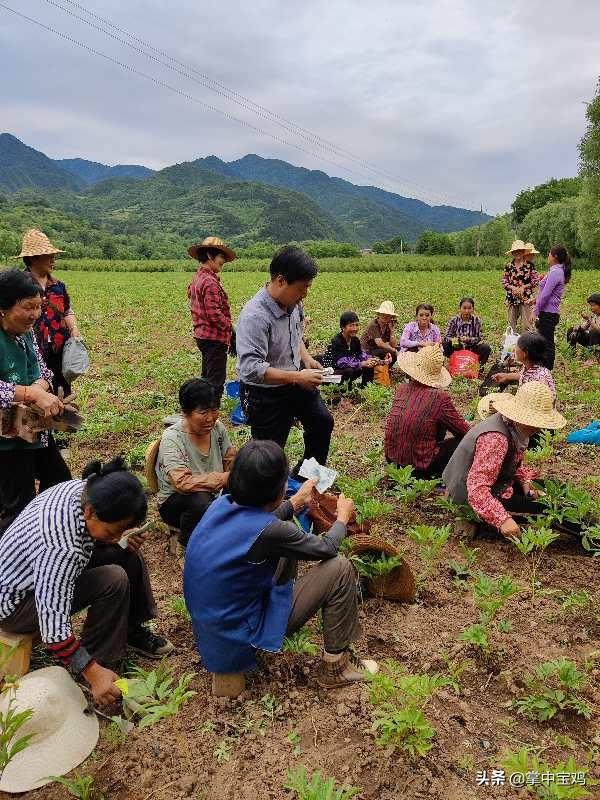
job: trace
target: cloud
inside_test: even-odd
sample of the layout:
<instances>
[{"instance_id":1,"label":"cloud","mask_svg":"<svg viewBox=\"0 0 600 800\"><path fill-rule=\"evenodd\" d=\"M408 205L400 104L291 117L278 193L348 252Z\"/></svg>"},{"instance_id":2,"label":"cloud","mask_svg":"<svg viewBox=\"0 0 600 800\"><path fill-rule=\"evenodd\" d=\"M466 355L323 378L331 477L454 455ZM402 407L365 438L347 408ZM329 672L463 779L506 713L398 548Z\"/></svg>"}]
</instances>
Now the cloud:
<instances>
[{"instance_id":1,"label":"cloud","mask_svg":"<svg viewBox=\"0 0 600 800\"><path fill-rule=\"evenodd\" d=\"M580 3L576 9L558 0L516 0L502 4L488 0L434 0L418 5L402 0L307 0L299 4L262 0L246 4L206 0L201 5L187 0L172 0L169 5L107 0L88 8L177 59L377 166L387 178L290 133L217 95L198 82L172 72L76 20L50 4L32 0L13 0L14 8L106 54L194 96L195 101L172 92L0 9L0 46L11 76L3 84L4 128L53 157L79 156L108 163L144 163L155 168L213 153L228 160L253 152L419 197L429 202L449 202L475 207L481 202L492 212L506 210L519 189L554 176L572 175L577 171L577 145L585 127L585 101L591 99L597 78L596 39L600 24L600 3ZM244 126L208 110L201 103L212 104L248 123ZM57 0L79 15L83 13L65 0ZM261 127L270 137L250 128Z\"/></svg>"}]
</instances>

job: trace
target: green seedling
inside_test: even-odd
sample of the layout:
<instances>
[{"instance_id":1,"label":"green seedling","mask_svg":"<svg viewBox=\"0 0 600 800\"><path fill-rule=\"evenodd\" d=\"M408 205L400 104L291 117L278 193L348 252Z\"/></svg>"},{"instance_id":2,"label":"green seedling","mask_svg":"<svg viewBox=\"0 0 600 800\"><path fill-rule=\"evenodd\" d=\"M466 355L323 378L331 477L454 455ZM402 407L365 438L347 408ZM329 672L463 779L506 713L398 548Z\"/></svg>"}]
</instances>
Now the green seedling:
<instances>
[{"instance_id":1,"label":"green seedling","mask_svg":"<svg viewBox=\"0 0 600 800\"><path fill-rule=\"evenodd\" d=\"M546 527L530 527L525 529L521 530L520 535L514 542L515 546L528 561L530 571L531 589L532 599L535 599L536 593L538 571L546 549L552 542L559 538L559 534Z\"/></svg>"},{"instance_id":2,"label":"green seedling","mask_svg":"<svg viewBox=\"0 0 600 800\"><path fill-rule=\"evenodd\" d=\"M169 599L168 604L169 608L185 620L189 622L191 620L191 616L188 610L183 596L175 596Z\"/></svg>"},{"instance_id":3,"label":"green seedling","mask_svg":"<svg viewBox=\"0 0 600 800\"><path fill-rule=\"evenodd\" d=\"M473 585L474 602L479 612L479 622L468 627L464 630L459 638L484 652L488 652L490 648L491 627L492 623L509 598L521 590L508 576L500 576L494 580L479 570ZM507 621L503 621L504 627Z\"/></svg>"},{"instance_id":4,"label":"green seedling","mask_svg":"<svg viewBox=\"0 0 600 800\"><path fill-rule=\"evenodd\" d=\"M600 524L594 524L583 528L582 535L582 545L588 552L592 552L594 556L600 556Z\"/></svg>"},{"instance_id":5,"label":"green seedling","mask_svg":"<svg viewBox=\"0 0 600 800\"><path fill-rule=\"evenodd\" d=\"M0 689L0 695L8 695L8 702L6 711L0 713L0 778L6 767L16 755L27 747L34 734L30 733L18 736L20 730L34 714L30 708L19 711L14 707L16 700L15 696L18 683L16 678L6 675ZM0 642L0 668L8 663L17 650L18 645L10 646Z\"/></svg>"},{"instance_id":6,"label":"green seedling","mask_svg":"<svg viewBox=\"0 0 600 800\"><path fill-rule=\"evenodd\" d=\"M451 533L450 525L440 527L436 527L428 525L418 525L407 530L407 534L411 540L415 542L419 547L420 555L425 567L423 573L418 576L418 583L422 584L432 573L436 562Z\"/></svg>"},{"instance_id":7,"label":"green seedling","mask_svg":"<svg viewBox=\"0 0 600 800\"><path fill-rule=\"evenodd\" d=\"M516 753L510 751L504 755L501 761L502 768L509 774L523 776L523 784L521 788L539 800L580 800L593 796L585 787L595 785L599 782L588 775L588 767L580 767L572 756L566 761L553 764L541 761L539 756L533 748L525 746ZM546 780L534 783L530 781L531 776L547 776ZM566 783L564 777L568 775Z\"/></svg>"},{"instance_id":8,"label":"green seedling","mask_svg":"<svg viewBox=\"0 0 600 800\"><path fill-rule=\"evenodd\" d=\"M206 720L199 728L199 732L201 736L206 736L204 735L212 733L217 729L217 724L212 720Z\"/></svg>"},{"instance_id":9,"label":"green seedling","mask_svg":"<svg viewBox=\"0 0 600 800\"><path fill-rule=\"evenodd\" d=\"M269 718L272 724L274 723L275 716L280 704L280 702L277 697L267 692L259 701L264 710L263 712L265 716Z\"/></svg>"},{"instance_id":10,"label":"green seedling","mask_svg":"<svg viewBox=\"0 0 600 800\"><path fill-rule=\"evenodd\" d=\"M468 660L461 660L451 659L447 654L443 654L443 658L447 666L448 674L448 683L454 690L457 695L460 695L460 684L459 679L461 674L469 669L472 663Z\"/></svg>"},{"instance_id":11,"label":"green seedling","mask_svg":"<svg viewBox=\"0 0 600 800\"><path fill-rule=\"evenodd\" d=\"M475 623L464 630L459 637L460 641L463 641L485 652L489 652L489 643L488 630L487 626L481 623Z\"/></svg>"},{"instance_id":12,"label":"green seedling","mask_svg":"<svg viewBox=\"0 0 600 800\"><path fill-rule=\"evenodd\" d=\"M497 621L497 628L500 633L507 634L511 632L513 628L512 623L508 620L501 619Z\"/></svg>"},{"instance_id":13,"label":"green seedling","mask_svg":"<svg viewBox=\"0 0 600 800\"><path fill-rule=\"evenodd\" d=\"M221 764L229 761L233 752L235 742L235 738L229 736L219 741L213 751L213 755L217 762Z\"/></svg>"},{"instance_id":14,"label":"green seedling","mask_svg":"<svg viewBox=\"0 0 600 800\"><path fill-rule=\"evenodd\" d=\"M175 685L170 669L165 663L161 663L156 670L147 671L140 667L135 667L131 673L131 677L124 679L118 679L115 683L123 694L123 706L127 717L138 719L140 728L154 724L167 717L176 715L183 704L198 693L187 688L197 673L188 673L183 675Z\"/></svg>"},{"instance_id":15,"label":"green seedling","mask_svg":"<svg viewBox=\"0 0 600 800\"><path fill-rule=\"evenodd\" d=\"M301 738L300 734L296 731L291 731L286 737L288 741L292 747L292 752L294 756L298 756L302 753L301 744Z\"/></svg>"},{"instance_id":16,"label":"green seedling","mask_svg":"<svg viewBox=\"0 0 600 800\"><path fill-rule=\"evenodd\" d=\"M50 776L52 780L66 787L70 795L81 800L100 800L104 797L94 785L94 780L92 776L81 776L77 775L73 778Z\"/></svg>"},{"instance_id":17,"label":"green seedling","mask_svg":"<svg viewBox=\"0 0 600 800\"><path fill-rule=\"evenodd\" d=\"M411 706L399 708L391 705L386 705L377 711L377 717L372 728L379 733L377 743L384 746L389 746L403 750L413 756L418 755L422 757L426 755L433 745L432 741L436 733L435 729L430 725L421 709Z\"/></svg>"},{"instance_id":18,"label":"green seedling","mask_svg":"<svg viewBox=\"0 0 600 800\"><path fill-rule=\"evenodd\" d=\"M479 548L471 548L461 541L459 547L463 556L464 561L450 560L449 565L450 569L453 574L453 583L459 588L464 589L467 585L467 580L472 576L472 568L476 561Z\"/></svg>"},{"instance_id":19,"label":"green seedling","mask_svg":"<svg viewBox=\"0 0 600 800\"><path fill-rule=\"evenodd\" d=\"M365 387L360 390L361 400L370 412L372 417L377 418L387 416L391 407L393 396L392 390L385 386L375 383L370 383Z\"/></svg>"},{"instance_id":20,"label":"green seedling","mask_svg":"<svg viewBox=\"0 0 600 800\"><path fill-rule=\"evenodd\" d=\"M339 786L333 778L324 778L320 771L315 771L309 779L304 765L300 765L294 770L288 770L284 788L289 791L294 792L297 800L350 800L363 791L356 787L347 787Z\"/></svg>"},{"instance_id":21,"label":"green seedling","mask_svg":"<svg viewBox=\"0 0 600 800\"><path fill-rule=\"evenodd\" d=\"M356 517L359 525L361 525L368 520L377 518L384 515L390 514L394 511L394 507L390 504L379 500L375 498L362 498L355 502Z\"/></svg>"},{"instance_id":22,"label":"green seedling","mask_svg":"<svg viewBox=\"0 0 600 800\"><path fill-rule=\"evenodd\" d=\"M584 611L590 607L593 601L591 595L585 590L573 590L567 594L563 595L561 602L561 608L565 614L576 614Z\"/></svg>"},{"instance_id":23,"label":"green seedling","mask_svg":"<svg viewBox=\"0 0 600 800\"><path fill-rule=\"evenodd\" d=\"M588 685L588 675L578 669L575 662L562 658L556 660L545 662L538 666L533 673L525 678L526 687L531 693L524 697L514 701L514 706L521 715L540 721L546 721L554 717L558 711L571 710L589 720L592 713L587 703L581 698L580 693Z\"/></svg>"},{"instance_id":24,"label":"green seedling","mask_svg":"<svg viewBox=\"0 0 600 800\"><path fill-rule=\"evenodd\" d=\"M306 655L315 656L320 648L312 641L312 632L308 627L304 627L291 635L285 636L282 649L283 651L299 655Z\"/></svg>"},{"instance_id":25,"label":"green seedling","mask_svg":"<svg viewBox=\"0 0 600 800\"><path fill-rule=\"evenodd\" d=\"M354 554L352 540L347 538L343 543L343 547L340 547L340 552L344 554L352 563L360 576L366 579L373 579L385 577L390 574L393 570L402 565L403 560L401 555L397 555L390 556L382 552L364 552L360 554Z\"/></svg>"},{"instance_id":26,"label":"green seedling","mask_svg":"<svg viewBox=\"0 0 600 800\"><path fill-rule=\"evenodd\" d=\"M525 463L542 463L550 459L553 454L553 447L556 437L551 431L541 431L539 438L539 443L536 447L526 451L524 458Z\"/></svg>"}]
</instances>

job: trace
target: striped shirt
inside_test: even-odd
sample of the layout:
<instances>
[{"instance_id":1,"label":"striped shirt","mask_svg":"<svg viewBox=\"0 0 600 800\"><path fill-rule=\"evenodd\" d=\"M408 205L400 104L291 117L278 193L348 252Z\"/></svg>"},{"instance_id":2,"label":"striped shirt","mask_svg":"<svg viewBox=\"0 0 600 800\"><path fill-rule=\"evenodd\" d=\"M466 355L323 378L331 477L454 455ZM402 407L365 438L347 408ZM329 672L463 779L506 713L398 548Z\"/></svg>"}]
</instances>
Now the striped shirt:
<instances>
[{"instance_id":1,"label":"striped shirt","mask_svg":"<svg viewBox=\"0 0 600 800\"><path fill-rule=\"evenodd\" d=\"M0 622L7 617L29 596L33 594L38 615L41 639L51 652L66 666L70 665L78 649L77 663L89 663L90 658L73 635L71 624L72 605L76 582L86 567L91 557L94 543L86 527L81 500L86 481L72 480L57 485L41 493L25 508L8 528L0 540Z\"/></svg>"},{"instance_id":2,"label":"striped shirt","mask_svg":"<svg viewBox=\"0 0 600 800\"><path fill-rule=\"evenodd\" d=\"M454 338L460 339L464 337L471 339L470 344L477 344L482 338L482 324L480 318L474 314L469 320L464 320L459 314L450 320L444 337L444 341L448 341Z\"/></svg>"}]
</instances>

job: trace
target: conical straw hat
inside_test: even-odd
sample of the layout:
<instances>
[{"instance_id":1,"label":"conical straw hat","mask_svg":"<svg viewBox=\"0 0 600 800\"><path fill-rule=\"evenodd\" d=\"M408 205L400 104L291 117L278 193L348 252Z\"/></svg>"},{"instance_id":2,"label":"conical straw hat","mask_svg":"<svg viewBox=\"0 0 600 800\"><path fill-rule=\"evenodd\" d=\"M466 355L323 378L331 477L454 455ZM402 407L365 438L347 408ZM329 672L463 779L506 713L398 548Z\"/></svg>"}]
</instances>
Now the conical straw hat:
<instances>
[{"instance_id":1,"label":"conical straw hat","mask_svg":"<svg viewBox=\"0 0 600 800\"><path fill-rule=\"evenodd\" d=\"M526 250L529 255L539 255L540 253L531 242L527 242L525 245Z\"/></svg>"},{"instance_id":2,"label":"conical straw hat","mask_svg":"<svg viewBox=\"0 0 600 800\"><path fill-rule=\"evenodd\" d=\"M492 395L490 410L493 409L514 422L540 429L559 429L564 427L567 423L566 419L554 409L554 399L548 386L542 382L532 381L520 386L514 396L508 393Z\"/></svg>"},{"instance_id":3,"label":"conical straw hat","mask_svg":"<svg viewBox=\"0 0 600 800\"><path fill-rule=\"evenodd\" d=\"M425 346L418 353L406 352L399 354L397 364L401 370L420 383L435 388L445 388L451 383L452 377L444 365L444 357L439 345Z\"/></svg>"},{"instance_id":4,"label":"conical straw hat","mask_svg":"<svg viewBox=\"0 0 600 800\"><path fill-rule=\"evenodd\" d=\"M379 308L375 310L375 313L384 314L392 316L397 316L395 311L395 307L393 302L388 300L384 300L381 304Z\"/></svg>"},{"instance_id":5,"label":"conical straw hat","mask_svg":"<svg viewBox=\"0 0 600 800\"><path fill-rule=\"evenodd\" d=\"M527 248L525 243L521 240L515 240L512 244L510 249L505 254L509 255L516 251L525 251Z\"/></svg>"},{"instance_id":6,"label":"conical straw hat","mask_svg":"<svg viewBox=\"0 0 600 800\"><path fill-rule=\"evenodd\" d=\"M10 257L15 259L34 256L55 254L65 252L53 246L47 236L41 231L37 229L27 229L23 236L21 252L18 255Z\"/></svg>"},{"instance_id":7,"label":"conical straw hat","mask_svg":"<svg viewBox=\"0 0 600 800\"><path fill-rule=\"evenodd\" d=\"M226 262L230 262L236 259L236 253L223 242L220 238L213 236L209 237L206 237L201 243L193 245L188 248L188 253L192 258L197 259L201 256L204 257L207 248L211 248L218 249L225 257Z\"/></svg>"}]
</instances>

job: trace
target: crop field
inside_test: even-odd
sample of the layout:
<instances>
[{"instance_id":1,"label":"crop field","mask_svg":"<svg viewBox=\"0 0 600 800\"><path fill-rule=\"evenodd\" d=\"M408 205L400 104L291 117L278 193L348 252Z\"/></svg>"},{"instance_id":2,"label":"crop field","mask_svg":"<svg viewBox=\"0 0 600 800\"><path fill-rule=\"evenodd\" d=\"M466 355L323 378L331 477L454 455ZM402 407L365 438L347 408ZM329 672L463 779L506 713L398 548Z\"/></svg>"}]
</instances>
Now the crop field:
<instances>
[{"instance_id":1,"label":"crop field","mask_svg":"<svg viewBox=\"0 0 600 800\"><path fill-rule=\"evenodd\" d=\"M386 475L381 447L383 428L394 390L376 387L343 399L326 394L336 420L329 464L340 472L340 484L356 500L373 531L398 546L418 577L417 602L408 606L364 594L361 613L364 633L357 649L382 663L382 676L368 685L355 685L329 693L317 687L314 678L322 645L318 619L287 643L284 653L267 656L238 700L211 697L209 676L198 660L181 587L182 560L166 553L166 531L152 505L153 526L145 548L160 612L155 628L176 644L175 656L167 660L176 681L186 676L169 711L159 712L157 721L123 734L116 724L102 719L100 745L77 772L92 779L96 794L114 800L260 800L288 798L303 800L422 800L482 800L486 798L571 798L600 796L600 725L600 563L570 537L520 550L504 539L463 539L454 529L456 514L422 486L412 493ZM89 375L74 384L87 423L69 442L69 459L75 475L89 458L123 452L140 472L146 445L162 432L162 417L177 410L177 389L185 379L199 374L199 354L192 339L186 289L191 276L182 272L102 272L62 271L93 361ZM337 331L339 313L352 307L365 325L382 299L394 300L401 324L412 319L417 302L431 302L442 331L464 294L474 296L487 341L498 351L506 324L499 261L495 270L326 272L317 278L304 306L312 321L308 334L313 354ZM567 325L577 322L588 294L599 289L600 271L575 270L563 306L555 375L561 407L572 429L600 415L600 372L598 367L568 353L563 344ZM569 482L575 513L597 512L600 495L598 448L566 444L560 435L532 456L541 476ZM236 318L244 302L266 281L266 273L232 270L222 276ZM451 385L453 397L465 415L474 412L478 383L460 380ZM551 781L519 790L508 784L509 773L551 773ZM67 788L56 783L25 798L67 798ZM301 431L293 429L288 446L290 460L300 452ZM245 427L232 431L238 446L250 435ZM493 770L505 770L505 782L495 772L497 785L489 785ZM156 664L137 660L138 667L155 671Z\"/></svg>"}]
</instances>

